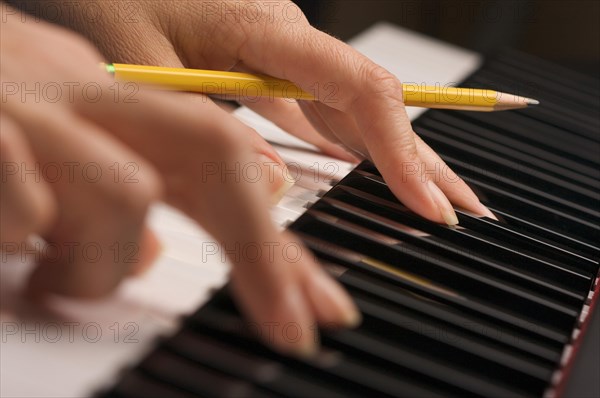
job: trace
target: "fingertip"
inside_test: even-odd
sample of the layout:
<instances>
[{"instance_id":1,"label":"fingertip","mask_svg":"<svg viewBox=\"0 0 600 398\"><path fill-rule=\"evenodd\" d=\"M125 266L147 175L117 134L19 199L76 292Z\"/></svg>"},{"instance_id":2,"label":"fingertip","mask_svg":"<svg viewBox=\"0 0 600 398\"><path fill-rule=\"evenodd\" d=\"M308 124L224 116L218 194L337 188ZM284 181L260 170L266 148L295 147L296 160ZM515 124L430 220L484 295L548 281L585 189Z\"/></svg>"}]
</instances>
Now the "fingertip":
<instances>
[{"instance_id":1,"label":"fingertip","mask_svg":"<svg viewBox=\"0 0 600 398\"><path fill-rule=\"evenodd\" d=\"M259 165L262 175L260 175L269 188L270 196L269 200L271 205L276 205L296 182L289 172L285 163L275 161L271 158L263 154L259 155Z\"/></svg>"},{"instance_id":2,"label":"fingertip","mask_svg":"<svg viewBox=\"0 0 600 398\"><path fill-rule=\"evenodd\" d=\"M140 276L149 270L154 262L159 258L164 249L162 243L153 231L147 227L145 227L142 232L139 242L140 248L140 254L134 265L129 272L129 276Z\"/></svg>"},{"instance_id":3,"label":"fingertip","mask_svg":"<svg viewBox=\"0 0 600 398\"><path fill-rule=\"evenodd\" d=\"M231 275L231 279L233 290L236 300L245 316L260 330L260 341L276 351L283 354L306 359L313 356L317 353L319 345L318 336L314 323L314 318L305 296L295 280L284 281L278 278L285 277L283 274L275 275L256 274L256 270L242 269L243 265L236 265Z\"/></svg>"},{"instance_id":4,"label":"fingertip","mask_svg":"<svg viewBox=\"0 0 600 398\"><path fill-rule=\"evenodd\" d=\"M294 184L294 180L291 180L284 178L282 183L281 184L271 196L270 201L271 205L277 205Z\"/></svg>"},{"instance_id":5,"label":"fingertip","mask_svg":"<svg viewBox=\"0 0 600 398\"><path fill-rule=\"evenodd\" d=\"M428 180L426 184L432 199L438 208L441 217L447 225L452 226L457 225L459 222L456 214L449 200L438 186L432 180Z\"/></svg>"},{"instance_id":6,"label":"fingertip","mask_svg":"<svg viewBox=\"0 0 600 398\"><path fill-rule=\"evenodd\" d=\"M438 186L431 180L423 181L418 175L402 175L403 182L399 183L393 180L387 179L388 185L396 197L407 207L412 211L425 218L433 222L449 225L458 225L458 220L453 208L448 199Z\"/></svg>"},{"instance_id":7,"label":"fingertip","mask_svg":"<svg viewBox=\"0 0 600 398\"><path fill-rule=\"evenodd\" d=\"M315 355L318 350L319 343L317 339L318 335L314 323L314 317L305 296L296 282L288 288L284 290L283 295L280 300L281 304L279 316L275 319L270 321L281 322L281 333L276 335L273 343L279 350L291 355L294 355L306 358Z\"/></svg>"},{"instance_id":8,"label":"fingertip","mask_svg":"<svg viewBox=\"0 0 600 398\"><path fill-rule=\"evenodd\" d=\"M339 327L353 328L358 326L362 320L362 316L351 298L341 285L318 267L308 269L309 276L306 278L305 287L305 291L311 302L313 310L317 319L321 324Z\"/></svg>"},{"instance_id":9,"label":"fingertip","mask_svg":"<svg viewBox=\"0 0 600 398\"><path fill-rule=\"evenodd\" d=\"M490 218L494 220L499 221L497 217L491 211L491 210L480 202L478 202L476 212L481 216Z\"/></svg>"}]
</instances>

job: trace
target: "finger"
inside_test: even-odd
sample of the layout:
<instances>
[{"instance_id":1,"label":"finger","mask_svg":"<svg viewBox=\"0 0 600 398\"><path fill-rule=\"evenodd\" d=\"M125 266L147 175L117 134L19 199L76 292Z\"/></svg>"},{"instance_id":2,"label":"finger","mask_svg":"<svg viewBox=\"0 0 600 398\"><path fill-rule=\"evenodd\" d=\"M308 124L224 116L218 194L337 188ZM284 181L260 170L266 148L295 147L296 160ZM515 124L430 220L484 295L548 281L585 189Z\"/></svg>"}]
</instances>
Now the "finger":
<instances>
[{"instance_id":1,"label":"finger","mask_svg":"<svg viewBox=\"0 0 600 398\"><path fill-rule=\"evenodd\" d=\"M269 325L276 323L280 325L296 322L301 326L303 335L296 341L290 342L280 334L269 342L282 351L304 355L315 350L314 331L309 327L316 319L325 318L325 314L316 315L311 299L307 295L303 280L297 268L312 260L307 258L292 264L280 250L286 244L296 244L286 235L282 238L270 221L267 209L268 191L244 177L242 170L255 159L248 149L249 134L239 134L249 127L213 104L207 103L200 107L185 107L172 96L147 95L137 104L124 104L113 109L118 117L108 118L97 112L97 108L89 109L87 114L115 133L129 146L134 147L160 171L164 181L167 201L189 215L205 228L226 249L233 264L232 281L237 299L250 319L268 334ZM321 303L323 308L328 308L328 319L341 324L350 316L341 312L339 305L328 305ZM258 255L252 256L253 251L247 249L257 246L261 249ZM333 300L324 295L324 300ZM341 290L337 295L345 295Z\"/></svg>"},{"instance_id":2,"label":"finger","mask_svg":"<svg viewBox=\"0 0 600 398\"><path fill-rule=\"evenodd\" d=\"M255 98L249 99L242 97L236 100L274 123L285 131L309 143L314 145L326 154L340 159L355 163L362 159L362 156L358 158L351 153L329 128L315 109L316 103L311 101L302 101L298 102L292 99L268 98ZM232 70L238 72L252 73L256 72L242 62L238 62Z\"/></svg>"},{"instance_id":3,"label":"finger","mask_svg":"<svg viewBox=\"0 0 600 398\"><path fill-rule=\"evenodd\" d=\"M312 356L315 352L319 338L315 333L315 318L311 304L308 300L301 284L300 271L302 265L306 260L301 258L294 263L285 258L283 247L291 247L300 248L300 244L293 242L288 235L284 241L280 236L276 242L283 244L272 252L271 261L257 261L253 263L237 264L233 269L231 280L234 295L239 306L259 330L263 340L281 352L294 354L306 357ZM295 334L290 336L291 326Z\"/></svg>"},{"instance_id":4,"label":"finger","mask_svg":"<svg viewBox=\"0 0 600 398\"><path fill-rule=\"evenodd\" d=\"M249 144L252 149L252 151L259 155L263 155L268 158L270 162L275 162L281 166L282 168L285 167L285 163L273 147L255 130L251 128L248 128L238 133L248 135L249 140ZM201 94L193 93L177 93L181 96L193 106L196 107L200 107L204 105L208 102L214 103L211 98Z\"/></svg>"},{"instance_id":5,"label":"finger","mask_svg":"<svg viewBox=\"0 0 600 398\"><path fill-rule=\"evenodd\" d=\"M241 140L245 140L256 154L256 161L265 175L272 175L267 184L271 191L271 203L276 204L292 185L294 181L287 172L285 163L273 147L260 136L255 130L250 127L238 130ZM167 42L160 46L143 37L142 42L147 42L147 47L157 48L157 51L149 51L142 54L129 54L124 61L153 65L159 65L182 69L184 65L171 44ZM185 102L187 106L193 107L199 111L208 105L212 110L214 103L207 95L195 93L173 93L173 97L177 96L179 100ZM152 36L160 37L160 43L166 38L154 30ZM105 107L114 108L115 102L105 101ZM117 104L126 100L120 97L116 102Z\"/></svg>"},{"instance_id":6,"label":"finger","mask_svg":"<svg viewBox=\"0 0 600 398\"><path fill-rule=\"evenodd\" d=\"M310 301L312 307L320 324L330 327L355 327L359 325L362 319L359 311L354 303L346 293L345 295L341 286L336 282L325 272L321 266L317 266L315 262L308 262L306 265L300 268L301 277L305 291ZM333 317L332 314L342 314L342 316Z\"/></svg>"},{"instance_id":7,"label":"finger","mask_svg":"<svg viewBox=\"0 0 600 398\"><path fill-rule=\"evenodd\" d=\"M270 258L264 250L266 244L277 244L281 239L269 221L265 206L267 199L263 192L243 178L232 175L225 177L219 172L213 172L202 175L197 173L208 165L221 170L240 170L247 160L248 143L238 139L239 132L246 127L229 115L215 113L217 109L206 109L212 118L192 118L193 123L178 126L182 129L177 139L172 126L170 137L162 137L163 140L178 141L176 146L167 147L164 142L156 142L151 145L141 145L141 151L150 150L155 146L163 147L163 153L177 153L177 157L184 160L188 166L181 175L174 175L166 169L164 176L166 183L168 200L188 214L202 225L226 248L233 263L232 284L237 300L250 320L258 326L265 341L283 352L291 352L301 355L308 355L315 350L315 338L310 326L315 320L310 306L300 288L298 279L293 267L287 264L279 250ZM285 339L281 326L296 322L304 332L300 338L291 342ZM147 152L146 157L155 160L158 170L164 170L169 159L159 158L155 153ZM181 191L169 182L178 180L198 182ZM257 257L249 258L247 249L256 246L261 250ZM273 326L280 326L272 337L268 328ZM190 121L189 115L179 115L178 120ZM156 126L166 121L153 120L152 126ZM248 135L241 135L248 140Z\"/></svg>"},{"instance_id":8,"label":"finger","mask_svg":"<svg viewBox=\"0 0 600 398\"><path fill-rule=\"evenodd\" d=\"M361 136L359 128L354 118L343 112L328 106L322 103L316 102L314 105L315 110L320 116L324 123L328 126L330 131L335 135L337 140L342 141L350 150L364 158L372 160L367 148Z\"/></svg>"},{"instance_id":9,"label":"finger","mask_svg":"<svg viewBox=\"0 0 600 398\"><path fill-rule=\"evenodd\" d=\"M470 211L478 215L488 217L497 220L496 216L485 206L481 203L476 195L466 183L452 170L447 165L436 152L417 135L415 135L415 139L418 151L421 158L427 166L427 170L434 170L433 180L440 188L454 205Z\"/></svg>"},{"instance_id":10,"label":"finger","mask_svg":"<svg viewBox=\"0 0 600 398\"><path fill-rule=\"evenodd\" d=\"M0 159L2 174L0 197L0 226L2 242L22 243L30 233L43 233L50 226L57 215L55 200L49 187L36 171L39 169L35 159L21 130L13 119L6 112L0 112Z\"/></svg>"},{"instance_id":11,"label":"finger","mask_svg":"<svg viewBox=\"0 0 600 398\"><path fill-rule=\"evenodd\" d=\"M162 245L159 239L153 231L146 226L143 228L140 239L140 251L139 258L135 258L131 267L129 270L129 275L134 276L139 276L146 272L160 255L162 251Z\"/></svg>"},{"instance_id":12,"label":"finger","mask_svg":"<svg viewBox=\"0 0 600 398\"><path fill-rule=\"evenodd\" d=\"M395 77L345 44L303 23L287 23L283 20L276 23L245 27L248 31L243 44L238 50L238 57L249 67L274 76L295 82L305 90L309 90L316 85L324 90L316 90L317 98L326 105L354 116L368 151L390 188L401 201L414 211L434 221L457 224L456 216L448 200L440 189L428 179L422 180L419 173L411 172L421 170L422 162L418 155L410 122L405 110L402 97L402 85ZM326 86L335 88L333 96L325 91ZM265 32L270 41L267 46L264 40ZM302 53L302 64L296 61ZM313 65L307 69L302 65Z\"/></svg>"},{"instance_id":13,"label":"finger","mask_svg":"<svg viewBox=\"0 0 600 398\"><path fill-rule=\"evenodd\" d=\"M357 159L365 159L369 157L367 151L361 151L341 141L337 134L333 130L332 126L324 119L319 110L316 102L304 101L300 101L299 106L307 119L324 137L333 142L337 142L339 146L343 148Z\"/></svg>"},{"instance_id":14,"label":"finger","mask_svg":"<svg viewBox=\"0 0 600 398\"><path fill-rule=\"evenodd\" d=\"M289 99L286 100L277 98L262 98L251 100L240 100L241 103L271 121L285 131L317 147L325 154L343 160L356 163L358 159L343 148L338 144L339 140L332 142L319 133L306 117L296 102Z\"/></svg>"},{"instance_id":15,"label":"finger","mask_svg":"<svg viewBox=\"0 0 600 398\"><path fill-rule=\"evenodd\" d=\"M145 216L149 205L160 196L160 183L152 167L96 126L70 113L55 112L54 106L43 110L37 109L33 119L27 109L21 109L17 117L43 169L47 165L71 165L71 171L63 170L50 181L48 176L44 176L57 199L59 217L43 236L49 246L40 264L30 277L30 293L41 296L51 293L87 298L101 297L113 290L139 260L146 248L141 247L140 237L145 223Z\"/></svg>"}]
</instances>

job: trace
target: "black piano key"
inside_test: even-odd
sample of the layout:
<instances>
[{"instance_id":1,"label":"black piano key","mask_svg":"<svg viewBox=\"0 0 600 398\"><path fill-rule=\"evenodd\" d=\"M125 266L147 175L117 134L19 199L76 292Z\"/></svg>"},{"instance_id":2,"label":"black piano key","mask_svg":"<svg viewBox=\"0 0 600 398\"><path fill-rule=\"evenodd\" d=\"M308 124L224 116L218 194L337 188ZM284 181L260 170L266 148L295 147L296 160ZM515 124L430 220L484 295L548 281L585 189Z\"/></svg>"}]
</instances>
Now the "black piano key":
<instances>
[{"instance_id":1,"label":"black piano key","mask_svg":"<svg viewBox=\"0 0 600 398\"><path fill-rule=\"evenodd\" d=\"M526 390L534 388L538 394L550 380L554 368L518 353L509 351L493 343L488 342L476 336L460 332L459 330L430 321L424 315L417 315L408 311L400 311L379 301L357 294L354 299L367 320L361 328L345 333L371 336L377 340L388 340L388 346L399 348L405 351L412 351L423 357L434 359L466 375L482 378L493 375L492 379L497 383ZM369 345L365 345L364 351L372 353Z\"/></svg>"},{"instance_id":2,"label":"black piano key","mask_svg":"<svg viewBox=\"0 0 600 398\"><path fill-rule=\"evenodd\" d=\"M144 371L150 374L155 378L201 396L210 397L251 397L259 393L250 384L207 368L201 367L186 359L166 350L159 350L154 352L140 364L140 368Z\"/></svg>"},{"instance_id":3,"label":"black piano key","mask_svg":"<svg viewBox=\"0 0 600 398\"><path fill-rule=\"evenodd\" d=\"M582 113L588 116L597 110L597 96L586 92L586 88L569 86L568 82L540 85L540 76L535 73L529 73L517 82L511 74L517 69L506 63L498 63L493 66L469 78L466 84L481 87L480 80L487 79L485 86L493 88L498 90L526 96L532 96L546 100L551 103L558 103L567 111L577 112Z\"/></svg>"},{"instance_id":4,"label":"black piano key","mask_svg":"<svg viewBox=\"0 0 600 398\"><path fill-rule=\"evenodd\" d=\"M580 271L579 275L586 276L591 280L591 276L596 274L598 270L598 262L558 246L542 238L528 235L516 228L485 217L476 217L465 211L455 210L461 223L459 228L452 231L459 232L464 232L469 230L478 234L470 233L470 236L486 235L488 242L509 242L514 246L536 255L543 254L546 258L559 259L564 263L570 264L572 268L566 267L558 267L562 269L576 271ZM351 212L353 217L362 217L361 222L373 225L383 225L390 227L394 221L378 215L377 211L373 212L369 210L381 210L381 205L386 200L378 200L378 204L363 201L361 206L357 203L358 208L349 203L354 199L365 199L359 198L341 197L344 202L331 198L324 198L319 205L323 206L327 205L341 207L340 211ZM433 243L433 238L426 239L415 237L413 238L422 244ZM398 233L412 237L406 233L407 226L393 229ZM453 246L452 242L444 241L443 245L449 248ZM535 275L541 277L548 274L545 268L544 271ZM421 234L427 234L418 227L414 229ZM466 247L454 245L455 251ZM472 246L468 246L469 250L468 255L473 254ZM504 263L503 268L509 267L512 265ZM521 269L521 271L532 272L531 268L526 270ZM587 289L589 285L581 284ZM394 206L389 202L385 204ZM385 216L390 216L388 211ZM396 209L401 208L396 205Z\"/></svg>"},{"instance_id":5,"label":"black piano key","mask_svg":"<svg viewBox=\"0 0 600 398\"><path fill-rule=\"evenodd\" d=\"M457 215L462 226L484 234L493 235L496 239L500 239L513 241L514 246L525 250L530 253L536 252L546 256L568 264L573 263L575 268L586 272L591 277L597 274L599 266L598 262L551 244L543 240L521 232L508 225L505 225L493 219L475 217L463 211L457 210Z\"/></svg>"},{"instance_id":6,"label":"black piano key","mask_svg":"<svg viewBox=\"0 0 600 398\"><path fill-rule=\"evenodd\" d=\"M544 203L513 193L510 189L498 188L499 183L483 174L469 176L464 174L471 174L468 164L453 158L445 157L446 161L456 169L463 171L462 177L476 192L484 204L493 203L493 207L518 215L523 218L544 226L551 225L556 229L558 225L563 231L576 235L578 239L593 244L600 235L600 226L586 219L563 212L549 206ZM394 196L384 183L380 175L367 175L363 173L372 174L370 167L368 171L359 170L350 174L344 181L354 180L349 185L360 188L369 192L373 191L376 195L397 201ZM361 175L367 177L361 179ZM381 184L380 188L375 184Z\"/></svg>"},{"instance_id":7,"label":"black piano key","mask_svg":"<svg viewBox=\"0 0 600 398\"><path fill-rule=\"evenodd\" d=\"M574 208L581 212L587 212L598 217L598 212L590 208L599 197L597 189L582 186L571 181L565 177L556 177L543 170L536 169L526 164L528 156L520 156L514 149L506 148L503 153L493 153L487 148L476 147L470 142L460 142L438 123L434 122L425 124L415 129L420 136L439 153L458 159L467 159L471 162L476 161L478 171L494 177L499 176L508 183L513 182L515 187L521 182L520 190L526 190L530 188L536 194L545 200L551 200L560 204ZM511 159L507 157L509 153L515 157ZM557 164L556 169L562 169ZM490 175L490 170L495 171Z\"/></svg>"},{"instance_id":8,"label":"black piano key","mask_svg":"<svg viewBox=\"0 0 600 398\"><path fill-rule=\"evenodd\" d=\"M478 396L489 397L526 396L531 395L522 390L505 385L461 371L445 363L441 360L432 360L406 347L400 348L396 347L391 341L373 337L365 333L360 333L356 331L341 331L333 335L325 334L323 338L324 342L344 351L349 352L357 351L371 356L370 360L377 362L386 362L408 370L418 370L433 379L462 389Z\"/></svg>"},{"instance_id":9,"label":"black piano key","mask_svg":"<svg viewBox=\"0 0 600 398\"><path fill-rule=\"evenodd\" d=\"M374 259L435 282L452 290L464 292L464 295L475 297L488 303L497 302L508 311L519 313L530 317L550 328L556 328L563 331L571 330L574 325L578 311L555 301L499 281L496 277L489 276L473 270L466 269L459 264L454 262L441 260L421 251L415 250L407 244L400 247L387 245L383 240L379 239L372 234L366 234L358 228L338 224L320 215L315 216L314 211L303 216L299 227L300 231L318 236L335 239L344 247L360 247L362 253Z\"/></svg>"},{"instance_id":10,"label":"black piano key","mask_svg":"<svg viewBox=\"0 0 600 398\"><path fill-rule=\"evenodd\" d=\"M315 252L321 260L348 267L352 271L356 271L360 279L376 278L373 283L379 284L393 290L396 286L432 301L451 308L455 308L462 313L470 315L484 322L491 322L496 330L506 330L530 336L534 340L551 348L560 350L569 337L568 333L560 332L553 329L542 327L525 317L505 311L493 304L484 303L476 299L464 296L454 291L442 288L434 283L421 283L410 278L373 267L369 264L357 263L354 256L348 257L343 254L349 249L333 245L334 249L330 249L331 243L324 249L322 244L318 244L318 239L299 233L305 241L309 248ZM363 290L369 290L372 286L363 285ZM380 289L379 293L383 295L386 291Z\"/></svg>"},{"instance_id":11,"label":"black piano key","mask_svg":"<svg viewBox=\"0 0 600 398\"><path fill-rule=\"evenodd\" d=\"M183 330L177 334L166 343L169 348L180 355L209 367L230 375L238 377L254 383L268 383L280 377L282 372L282 365L276 362L263 358L250 355L243 351L227 345L219 341L187 330Z\"/></svg>"},{"instance_id":12,"label":"black piano key","mask_svg":"<svg viewBox=\"0 0 600 398\"><path fill-rule=\"evenodd\" d=\"M600 238L600 227L596 223L587 221L585 218L574 216L551 207L541 202L535 201L520 195L514 194L508 190L497 188L491 181L484 181L479 177L469 177L463 176L463 179L483 198L482 203L492 206L501 210L518 216L528 221L550 228L570 234L587 243L592 244Z\"/></svg>"},{"instance_id":13,"label":"black piano key","mask_svg":"<svg viewBox=\"0 0 600 398\"><path fill-rule=\"evenodd\" d=\"M345 220L356 223L405 242L413 244L421 249L458 262L475 270L479 270L554 298L567 304L581 306L587 296L583 293L577 293L546 281L542 273L533 273L513 267L508 264L504 264L492 258L485 258L452 243L441 240L431 236L423 236L424 232L416 230L407 232L408 227L372 213L334 199L325 198L310 209L321 211L341 217Z\"/></svg>"},{"instance_id":14,"label":"black piano key","mask_svg":"<svg viewBox=\"0 0 600 398\"><path fill-rule=\"evenodd\" d=\"M596 202L598 194L585 188L569 187L556 178L532 170L521 164L516 164L496 155L489 154L465 144L457 143L446 137L438 136L430 130L419 127L418 132L425 140L448 164L455 172L464 177L470 177L485 181L494 181L497 188L502 188L532 201L543 202L559 211L584 219L599 220L599 212L591 206ZM475 169L462 159L466 159L470 162L476 161L479 166Z\"/></svg>"},{"instance_id":15,"label":"black piano key","mask_svg":"<svg viewBox=\"0 0 600 398\"><path fill-rule=\"evenodd\" d=\"M600 95L600 82L596 78L582 74L578 72L554 63L548 62L535 56L514 50L506 50L485 66L490 66L495 63L512 65L524 71L543 77L549 82L558 82L575 87L578 91L575 98L579 98L579 92L587 93L596 97ZM536 88L540 89L555 89L554 84L545 84Z\"/></svg>"},{"instance_id":16,"label":"black piano key","mask_svg":"<svg viewBox=\"0 0 600 398\"><path fill-rule=\"evenodd\" d=\"M343 353L334 351L326 354L324 361L318 357L312 360L301 361L293 358L286 358L269 350L251 339L251 335L244 332L240 326L242 319L236 314L223 309L214 308L201 311L192 317L193 324L201 329L201 333L212 333L257 355L281 361L288 368L279 378L261 385L278 393L295 397L318 396L336 397L340 396L382 396L399 397L408 395L413 396L428 396L437 397L457 395L451 387L422 384L408 375L392 373L386 368L377 369L372 364L366 363L359 358L347 357ZM436 382L429 379L429 383ZM467 391L460 391L463 395ZM329 385L330 389L323 388ZM326 345L322 350L327 350Z\"/></svg>"},{"instance_id":17,"label":"black piano key","mask_svg":"<svg viewBox=\"0 0 600 398\"><path fill-rule=\"evenodd\" d=\"M481 74L485 75L487 73L494 72L499 75L503 75L514 80L515 74L521 74L519 80L527 85L535 86L537 90L536 94L549 93L553 93L558 94L565 98L561 101L568 103L572 103L571 107L581 107L592 108L591 105L595 103L597 96L595 98L594 94L587 92L587 88L582 86L573 87L563 80L549 83L547 79L538 75L537 72L531 72L524 74L523 70L510 64L505 62L501 63L490 63L488 68L470 79L469 80L476 78Z\"/></svg>"},{"instance_id":18,"label":"black piano key","mask_svg":"<svg viewBox=\"0 0 600 398\"><path fill-rule=\"evenodd\" d=\"M495 180L484 182L481 176L477 178L468 177L463 174L463 178L486 205L515 215L527 221L558 232L572 235L587 244L592 245L600 238L600 226L592 222L556 210L541 203L513 194L509 191L497 188ZM383 185L383 181L380 176L353 182L364 185L360 188L367 191L373 190L376 195L397 201L389 189ZM453 159L446 158L445 160L452 164L455 169L461 167L468 172L469 166L463 162ZM372 166L366 164L356 172L378 173ZM352 173L345 179L356 178L356 174ZM374 182L382 185L381 187L371 184Z\"/></svg>"},{"instance_id":19,"label":"black piano key","mask_svg":"<svg viewBox=\"0 0 600 398\"><path fill-rule=\"evenodd\" d=\"M513 112L497 112L492 119L484 117L476 112L462 112L461 116L485 127L494 129L510 136L517 137L522 141L532 143L564 157L572 159L587 165L593 167L598 165L597 144L592 140L586 138L573 136L565 137L564 130L551 126L540 126L539 122ZM538 133L543 135L543 140L532 138L532 132L537 129L542 130ZM569 141L569 145L564 145L567 138Z\"/></svg>"},{"instance_id":20,"label":"black piano key","mask_svg":"<svg viewBox=\"0 0 600 398\"><path fill-rule=\"evenodd\" d=\"M534 236L538 239L546 241L549 244L559 247L564 250L576 253L589 259L600 258L600 248L594 246L588 243L583 242L565 234L560 233L525 220L497 209L492 209L492 211L510 225L518 227L522 232Z\"/></svg>"},{"instance_id":21,"label":"black piano key","mask_svg":"<svg viewBox=\"0 0 600 398\"><path fill-rule=\"evenodd\" d=\"M508 378L522 377L525 383L541 381L545 384L551 377L553 367L544 362L495 342L438 321L423 313L414 312L409 310L400 311L398 307L385 302L376 298L369 297L357 291L353 296L358 306L365 317L370 319L362 325L361 329L392 338L397 337L404 342L410 341L410 347L417 349L417 339L421 351L426 351L436 355L443 353L445 360L452 363L456 362L459 367L464 360L470 362L470 372L498 373L503 372ZM402 336L408 337L403 340Z\"/></svg>"},{"instance_id":22,"label":"black piano key","mask_svg":"<svg viewBox=\"0 0 600 398\"><path fill-rule=\"evenodd\" d=\"M457 114L433 110L428 113L429 117L416 122L416 127L421 125L434 127L447 126L443 131L454 139L497 153L507 155L530 166L592 189L596 189L599 183L600 171L595 168L586 166L575 160L567 159L541 148L537 145L529 144L491 129L476 125Z\"/></svg>"},{"instance_id":23,"label":"black piano key","mask_svg":"<svg viewBox=\"0 0 600 398\"><path fill-rule=\"evenodd\" d=\"M138 371L133 371L125 375L118 383L111 392L114 397L125 398L193 398L194 395L178 388L160 382L153 378Z\"/></svg>"},{"instance_id":24,"label":"black piano key","mask_svg":"<svg viewBox=\"0 0 600 398\"><path fill-rule=\"evenodd\" d=\"M595 133L600 126L597 117L599 112L589 109L589 105L576 105L564 95L544 91L536 94L536 99L543 103L543 106L534 107L516 111L511 113L529 118L542 126L559 128L563 131L569 132L574 137L589 140L598 143L598 137ZM489 72L471 80L471 84L478 87L486 86L489 87L496 87L497 90L513 92L509 82L502 83L500 76L494 73ZM494 122L494 116L490 120Z\"/></svg>"},{"instance_id":25,"label":"black piano key","mask_svg":"<svg viewBox=\"0 0 600 398\"><path fill-rule=\"evenodd\" d=\"M573 171L561 164L552 163L548 159L533 155L528 148L522 148L523 143L500 134L496 135L488 134L474 134L463 129L432 118L429 118L420 122L416 128L422 138L429 139L445 140L451 144L457 143L463 143L471 147L479 148L483 151L505 159L509 166L513 164L519 171L525 166L539 173L541 177L548 181L558 183L583 195L590 197L597 196L597 180ZM440 112L438 117L442 119L447 115ZM428 136L427 131L432 131ZM441 130L444 133L436 133Z\"/></svg>"},{"instance_id":26,"label":"black piano key","mask_svg":"<svg viewBox=\"0 0 600 398\"><path fill-rule=\"evenodd\" d=\"M465 311L461 311L447 305L440 301L436 301L405 289L391 284L387 281L379 280L351 269L346 269L337 278L350 292L354 297L354 292L359 292L396 304L399 312L403 312L405 307L414 311L437 319L458 328L462 328L468 332L508 347L507 351L514 350L537 358L541 363L545 363L549 366L555 366L560 359L562 344L550 344L540 336L518 330L513 324L503 324L491 322L483 318L470 315Z\"/></svg>"},{"instance_id":27,"label":"black piano key","mask_svg":"<svg viewBox=\"0 0 600 398\"><path fill-rule=\"evenodd\" d=\"M592 276L576 268L558 265L540 258L515 251L503 243L499 244L487 238L478 237L474 234L462 229L450 229L427 222L411 214L391 196L391 192L387 189L376 191L374 183L362 181L369 184L367 190L371 192L377 191L377 195L373 195L357 189L344 186L335 188L330 192L330 196L350 203L382 216L391 218L399 222L443 238L460 246L492 256L501 257L507 262L515 264L530 272L538 272L555 278L556 283L578 289L581 293L585 292L592 280ZM380 198L385 196L388 200Z\"/></svg>"}]
</instances>

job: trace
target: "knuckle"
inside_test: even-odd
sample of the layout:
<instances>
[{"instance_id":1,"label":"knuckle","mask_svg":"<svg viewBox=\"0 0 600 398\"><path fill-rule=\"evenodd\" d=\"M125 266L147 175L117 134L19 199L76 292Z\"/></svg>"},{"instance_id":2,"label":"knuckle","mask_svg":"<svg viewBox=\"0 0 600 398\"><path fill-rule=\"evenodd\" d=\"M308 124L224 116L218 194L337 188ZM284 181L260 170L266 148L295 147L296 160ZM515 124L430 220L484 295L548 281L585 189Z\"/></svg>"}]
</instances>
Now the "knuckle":
<instances>
[{"instance_id":1,"label":"knuckle","mask_svg":"<svg viewBox=\"0 0 600 398\"><path fill-rule=\"evenodd\" d=\"M404 133L399 140L399 145L398 145L402 155L402 159L406 162L419 162L420 158L414 142L411 137Z\"/></svg>"},{"instance_id":2,"label":"knuckle","mask_svg":"<svg viewBox=\"0 0 600 398\"><path fill-rule=\"evenodd\" d=\"M113 210L115 214L125 214L129 220L133 219L143 219L150 205L162 196L163 188L161 180L154 168L144 161L140 160L132 162L128 162L136 172L134 177L121 179L117 183L117 188L111 187L104 190L107 205Z\"/></svg>"},{"instance_id":3,"label":"knuckle","mask_svg":"<svg viewBox=\"0 0 600 398\"><path fill-rule=\"evenodd\" d=\"M375 94L381 94L398 98L402 101L402 86L399 80L394 75L384 68L375 64L371 64L365 68L365 78L371 87Z\"/></svg>"},{"instance_id":4,"label":"knuckle","mask_svg":"<svg viewBox=\"0 0 600 398\"><path fill-rule=\"evenodd\" d=\"M355 112L360 112L373 101L377 101L386 105L386 108L397 108L403 106L403 88L401 82L390 72L386 69L368 60L362 60L357 67L357 74L358 78L356 81L355 93L350 102L349 109Z\"/></svg>"}]
</instances>

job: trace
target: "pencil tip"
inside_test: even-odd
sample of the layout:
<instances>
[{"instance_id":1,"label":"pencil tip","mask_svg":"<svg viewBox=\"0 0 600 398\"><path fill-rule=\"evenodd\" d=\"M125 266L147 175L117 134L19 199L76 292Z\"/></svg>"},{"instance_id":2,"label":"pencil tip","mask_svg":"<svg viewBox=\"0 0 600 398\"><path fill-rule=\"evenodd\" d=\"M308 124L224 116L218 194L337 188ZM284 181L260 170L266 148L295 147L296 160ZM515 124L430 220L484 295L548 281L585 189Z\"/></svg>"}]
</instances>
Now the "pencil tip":
<instances>
[{"instance_id":1,"label":"pencil tip","mask_svg":"<svg viewBox=\"0 0 600 398\"><path fill-rule=\"evenodd\" d=\"M534 99L528 98L526 100L527 105L539 105L540 103L539 101Z\"/></svg>"}]
</instances>

